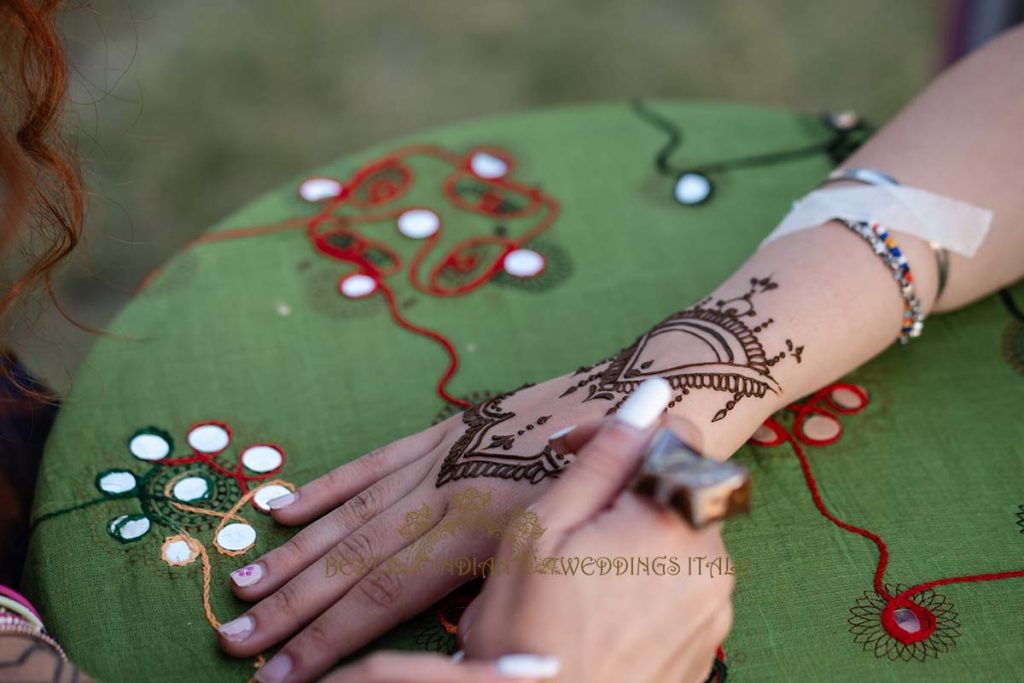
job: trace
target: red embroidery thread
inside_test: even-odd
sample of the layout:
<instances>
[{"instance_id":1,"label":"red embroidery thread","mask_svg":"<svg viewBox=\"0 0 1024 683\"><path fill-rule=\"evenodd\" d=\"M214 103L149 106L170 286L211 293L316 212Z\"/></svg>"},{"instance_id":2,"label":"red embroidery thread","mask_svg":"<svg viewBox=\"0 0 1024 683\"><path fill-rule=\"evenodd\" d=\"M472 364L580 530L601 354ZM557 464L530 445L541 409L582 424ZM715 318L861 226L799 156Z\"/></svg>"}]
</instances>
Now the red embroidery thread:
<instances>
[{"instance_id":1,"label":"red embroidery thread","mask_svg":"<svg viewBox=\"0 0 1024 683\"><path fill-rule=\"evenodd\" d=\"M988 573L944 578L921 583L892 594L883 581L890 555L887 545L881 537L871 531L840 520L829 511L821 496L819 487L801 444L816 446L834 443L841 435L841 431L832 438L816 440L803 433L802 428L807 417L814 415L835 419L828 409L845 414L857 413L864 409L868 401L866 392L860 387L851 384L837 383L821 389L805 401L791 404L787 409L795 414L792 432L783 427L775 418L770 418L762 425L773 433L773 439L750 439L754 444L769 447L788 443L798 460L814 504L820 514L839 528L866 538L877 547L879 554L873 581L875 593L887 603L881 615L881 622L889 635L905 645L924 640L935 631L935 616L926 608L913 602L914 596L943 585L1024 577L1024 570ZM897 624L894 614L899 609L909 609L919 621L919 630L910 633ZM861 398L860 404L852 407L840 405L833 397L837 391L848 391Z\"/></svg>"},{"instance_id":2,"label":"red embroidery thread","mask_svg":"<svg viewBox=\"0 0 1024 683\"><path fill-rule=\"evenodd\" d=\"M199 427L208 426L215 426L224 430L228 437L228 443L223 447L211 452L200 451L189 443L193 455L158 460L157 464L167 467L190 464L200 462L218 474L236 480L243 495L248 492L250 482L260 482L271 478L278 474L283 467L287 457L284 449L275 443L265 443L251 444L239 452L236 465L234 470L227 469L216 460L229 447L233 432L229 425L223 422L212 420L196 422L188 428L188 434ZM269 471L254 475L246 474L243 462L243 455L246 450L261 446L265 446L275 449L281 455L281 463ZM253 508L262 512L253 500L248 502Z\"/></svg>"},{"instance_id":3,"label":"red embroidery thread","mask_svg":"<svg viewBox=\"0 0 1024 683\"><path fill-rule=\"evenodd\" d=\"M415 179L407 161L414 156L430 157L451 168L441 187L450 204L458 209L496 219L516 219L537 215L536 222L516 238L501 234L470 237L456 244L422 278L421 268L443 234L443 220L434 211L438 224L434 232L422 238L423 243L409 262L407 276L414 289L432 297L456 297L475 291L501 272L506 257L548 229L560 214L557 201L540 190L508 179L515 168L515 159L505 151L489 147L473 147L464 156L433 145L412 145L395 151L358 169L347 182L319 176L318 181L335 181L340 189L336 195L320 200L323 208L307 220L294 219L266 226L254 226L203 235L190 245L253 237L304 228L312 246L319 254L355 267L340 278L338 283L356 274L371 278L373 287L365 296L379 293L385 299L391 317L399 327L437 343L448 355L448 365L436 384L436 393L445 401L460 408L469 408L471 403L451 395L446 387L459 368L459 357L455 346L443 333L415 324L403 314L387 278L403 269L401 259L394 250L361 234L356 228L382 222L393 224L401 215L411 211L431 209L413 204L365 214L341 214L346 206L362 210L377 209L404 196ZM473 165L482 158L491 164L486 174ZM446 276L455 276L455 283L442 282Z\"/></svg>"}]
</instances>

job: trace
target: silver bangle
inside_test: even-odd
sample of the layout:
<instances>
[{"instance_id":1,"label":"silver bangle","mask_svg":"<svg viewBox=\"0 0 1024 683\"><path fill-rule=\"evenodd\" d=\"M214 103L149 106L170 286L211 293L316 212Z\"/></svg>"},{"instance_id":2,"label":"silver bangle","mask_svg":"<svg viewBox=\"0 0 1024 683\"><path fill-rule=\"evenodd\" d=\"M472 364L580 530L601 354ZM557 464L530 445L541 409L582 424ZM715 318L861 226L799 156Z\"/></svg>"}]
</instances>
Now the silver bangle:
<instances>
[{"instance_id":1,"label":"silver bangle","mask_svg":"<svg viewBox=\"0 0 1024 683\"><path fill-rule=\"evenodd\" d=\"M875 253L890 270L893 277L899 287L900 294L904 301L904 309L900 331L897 339L900 344L906 344L913 338L919 337L923 329L925 317L921 307L920 299L916 295L911 271L906 258L886 229L877 223L869 223L865 221L850 221L844 218L833 218L858 235L869 244Z\"/></svg>"},{"instance_id":2,"label":"silver bangle","mask_svg":"<svg viewBox=\"0 0 1024 683\"><path fill-rule=\"evenodd\" d=\"M937 292L933 304L933 308L936 306L944 291L948 280L949 262L949 256L947 250L936 242L930 240L929 245L935 255L938 273L938 281Z\"/></svg>"},{"instance_id":3,"label":"silver bangle","mask_svg":"<svg viewBox=\"0 0 1024 683\"><path fill-rule=\"evenodd\" d=\"M866 168L853 166L849 168L839 168L825 176L825 182L838 182L842 180L848 180L851 182L858 182L868 185L898 185L899 181L890 175L881 171L876 168Z\"/></svg>"},{"instance_id":4,"label":"silver bangle","mask_svg":"<svg viewBox=\"0 0 1024 683\"><path fill-rule=\"evenodd\" d=\"M875 186L897 186L901 184L890 176L876 169L862 167L838 168L827 175L826 179L826 183L845 181L855 182Z\"/></svg>"}]
</instances>

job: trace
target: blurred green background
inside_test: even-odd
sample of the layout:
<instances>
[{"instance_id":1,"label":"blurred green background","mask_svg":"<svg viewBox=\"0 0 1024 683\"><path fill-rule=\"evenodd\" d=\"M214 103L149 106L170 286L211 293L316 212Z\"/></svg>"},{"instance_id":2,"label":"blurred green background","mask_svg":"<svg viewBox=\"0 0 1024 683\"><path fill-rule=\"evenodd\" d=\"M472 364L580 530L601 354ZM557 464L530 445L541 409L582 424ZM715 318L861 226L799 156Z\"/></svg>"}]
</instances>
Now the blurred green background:
<instances>
[{"instance_id":1,"label":"blurred green background","mask_svg":"<svg viewBox=\"0 0 1024 683\"><path fill-rule=\"evenodd\" d=\"M81 322L101 328L129 298L143 276L224 214L307 168L396 135L467 119L537 107L636 97L726 99L812 111L852 108L879 122L890 116L934 75L942 64L950 3L943 0L483 0L96 0L68 6L63 23L75 75L70 124L82 157L90 198L87 242L60 274L60 296L70 312ZM73 330L40 298L20 315L14 344L34 369L63 391L96 336Z\"/></svg>"}]
</instances>

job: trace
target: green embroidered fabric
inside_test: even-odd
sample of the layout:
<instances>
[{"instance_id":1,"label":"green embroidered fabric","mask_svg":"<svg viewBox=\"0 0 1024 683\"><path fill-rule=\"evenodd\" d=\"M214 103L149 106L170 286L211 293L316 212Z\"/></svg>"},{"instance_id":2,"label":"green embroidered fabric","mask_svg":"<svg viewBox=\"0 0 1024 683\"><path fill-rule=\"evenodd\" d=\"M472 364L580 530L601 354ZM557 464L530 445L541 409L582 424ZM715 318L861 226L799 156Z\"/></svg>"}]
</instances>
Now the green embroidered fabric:
<instances>
[{"instance_id":1,"label":"green embroidered fabric","mask_svg":"<svg viewBox=\"0 0 1024 683\"><path fill-rule=\"evenodd\" d=\"M209 607L222 622L244 610L228 589L228 573L288 537L249 505L235 506L243 491L231 473L245 445L274 444L287 458L273 478L298 485L374 447L427 427L446 407L433 388L449 362L441 346L396 325L379 294L352 301L339 294L337 280L352 268L315 251L303 230L284 227L236 239L198 242L170 261L111 326L116 336L99 340L58 418L41 470L25 590L82 669L105 681L244 681L253 674L253 661L223 657L204 612L203 548L210 562ZM548 268L535 279L501 275L462 297L436 297L417 292L400 272L389 279L401 312L411 322L444 333L462 360L448 388L454 396L480 396L548 378L618 351L640 331L702 295L735 269L797 197L811 189L832 166L825 152L708 174L715 190L704 204L684 207L674 199L675 178L658 170L654 160L669 138L625 103L545 111L459 125L343 157L315 173L345 180L364 165L408 144L434 144L460 157L479 145L505 150L515 162L509 177L556 200L561 210L548 230L524 246L544 255ZM891 552L885 583L912 585L940 578L1024 569L1024 485L1024 384L1021 323L996 295L959 312L930 320L925 335L907 348L893 348L845 380L867 391L867 405L847 415L823 398L821 419L840 421L844 432L832 445L801 445L828 508L839 518L878 533ZM879 553L872 542L831 525L815 508L791 443L745 447L737 456L754 474L753 515L726 525L727 545L742 570L735 596L735 627L724 647L731 681L940 681L1024 679L1024 578L944 585L916 600L936 617L935 633L916 647L900 646L885 632L871 582ZM649 107L683 130L682 144L669 154L672 169L817 145L834 133L816 116L731 105L652 103ZM395 203L433 208L458 238L520 230L513 199L507 221L455 209L444 192L445 165L415 162L411 189ZM210 234L312 216L319 208L297 196L298 177L215 225ZM375 642L374 647L447 650L462 599L458 596ZM229 426L231 442L217 458L225 473L194 457L165 473L160 457L190 457L189 428L209 420ZM393 229L372 234L379 240L407 263L418 245ZM213 426L203 447L215 450L226 429ZM778 415L779 428L796 433L792 412ZM1024 286L1017 284L1007 298L1024 306ZM459 190L465 197L486 195L470 187Z\"/></svg>"}]
</instances>

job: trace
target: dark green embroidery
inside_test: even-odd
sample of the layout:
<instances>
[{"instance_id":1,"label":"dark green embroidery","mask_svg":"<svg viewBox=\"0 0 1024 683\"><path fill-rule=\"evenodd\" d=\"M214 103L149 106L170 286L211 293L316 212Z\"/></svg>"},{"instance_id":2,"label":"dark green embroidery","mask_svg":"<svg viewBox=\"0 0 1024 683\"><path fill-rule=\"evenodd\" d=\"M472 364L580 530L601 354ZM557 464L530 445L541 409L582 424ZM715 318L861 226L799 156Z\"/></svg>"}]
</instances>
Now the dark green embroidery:
<instances>
[{"instance_id":1,"label":"dark green embroidery","mask_svg":"<svg viewBox=\"0 0 1024 683\"><path fill-rule=\"evenodd\" d=\"M571 277L573 273L573 264L568 251L557 243L541 240L533 240L525 246L542 255L545 260L545 268L538 274L531 277L516 277L503 270L495 274L491 281L499 286L512 288L532 293L541 293L546 292L559 285Z\"/></svg>"}]
</instances>

